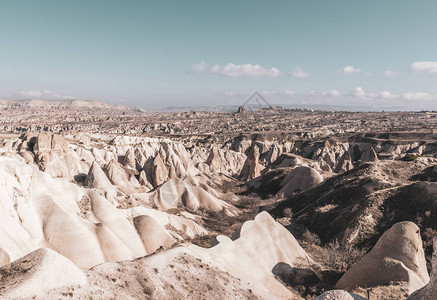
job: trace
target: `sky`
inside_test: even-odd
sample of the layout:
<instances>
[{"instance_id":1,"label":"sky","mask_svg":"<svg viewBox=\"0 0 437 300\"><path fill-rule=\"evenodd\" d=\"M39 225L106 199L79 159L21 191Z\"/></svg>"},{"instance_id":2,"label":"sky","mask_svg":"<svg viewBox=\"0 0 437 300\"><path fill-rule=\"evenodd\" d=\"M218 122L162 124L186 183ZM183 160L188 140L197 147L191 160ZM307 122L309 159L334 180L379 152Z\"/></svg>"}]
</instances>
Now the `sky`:
<instances>
[{"instance_id":1,"label":"sky","mask_svg":"<svg viewBox=\"0 0 437 300\"><path fill-rule=\"evenodd\" d=\"M220 1L200 0L123 1L99 0L0 0L0 99L87 99L140 107L150 110L171 106L187 106L241 104L255 91L259 91L272 104L324 104L356 106L399 107L410 109L437 109L437 1L433 0L353 0L287 0L224 0Z\"/></svg>"}]
</instances>

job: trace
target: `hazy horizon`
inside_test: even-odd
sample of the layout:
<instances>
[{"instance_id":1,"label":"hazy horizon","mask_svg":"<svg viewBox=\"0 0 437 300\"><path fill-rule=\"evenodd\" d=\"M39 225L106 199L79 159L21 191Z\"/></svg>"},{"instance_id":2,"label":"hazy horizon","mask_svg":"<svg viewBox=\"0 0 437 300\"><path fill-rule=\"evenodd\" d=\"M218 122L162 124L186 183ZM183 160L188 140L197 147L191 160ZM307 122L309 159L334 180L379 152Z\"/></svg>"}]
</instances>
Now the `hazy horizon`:
<instances>
[{"instance_id":1,"label":"hazy horizon","mask_svg":"<svg viewBox=\"0 0 437 300\"><path fill-rule=\"evenodd\" d=\"M0 36L3 42L0 51L0 99L86 99L156 110L172 106L200 106L239 105L257 90L272 103L280 105L363 107L437 110L437 19L433 16L437 10L437 2L431 0L416 2L401 0L354 2L343 0L317 2L313 1L223 1L219 2L193 1L38 1L0 1Z\"/></svg>"}]
</instances>

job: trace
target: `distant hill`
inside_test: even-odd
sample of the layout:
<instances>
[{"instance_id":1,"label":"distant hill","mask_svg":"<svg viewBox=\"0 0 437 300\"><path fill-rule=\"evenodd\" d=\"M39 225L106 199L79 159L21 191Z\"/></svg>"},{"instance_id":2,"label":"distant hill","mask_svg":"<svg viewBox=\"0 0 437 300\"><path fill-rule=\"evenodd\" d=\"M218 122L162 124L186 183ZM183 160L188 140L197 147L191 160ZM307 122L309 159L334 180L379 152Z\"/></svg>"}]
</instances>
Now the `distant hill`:
<instances>
[{"instance_id":1,"label":"distant hill","mask_svg":"<svg viewBox=\"0 0 437 300\"><path fill-rule=\"evenodd\" d=\"M348 111L355 112L378 111L411 111L411 108L400 107L384 107L362 106L342 105L308 104L272 104L272 106L278 107L282 107L286 109L307 109L329 111ZM158 111L161 112L177 112L194 110L197 111L206 111L211 112L218 111L220 112L237 111L240 105L220 105L216 106L172 106L166 107ZM257 110L256 107L252 107L253 110ZM417 110L421 110L421 108L417 108Z\"/></svg>"},{"instance_id":2,"label":"distant hill","mask_svg":"<svg viewBox=\"0 0 437 300\"><path fill-rule=\"evenodd\" d=\"M29 111L40 112L61 112L65 110L66 112L79 111L109 111L131 113L145 112L139 108L135 108L119 105L103 103L103 102L92 100L41 100L32 99L28 100L0 100L0 111L18 112L20 111L25 112Z\"/></svg>"}]
</instances>

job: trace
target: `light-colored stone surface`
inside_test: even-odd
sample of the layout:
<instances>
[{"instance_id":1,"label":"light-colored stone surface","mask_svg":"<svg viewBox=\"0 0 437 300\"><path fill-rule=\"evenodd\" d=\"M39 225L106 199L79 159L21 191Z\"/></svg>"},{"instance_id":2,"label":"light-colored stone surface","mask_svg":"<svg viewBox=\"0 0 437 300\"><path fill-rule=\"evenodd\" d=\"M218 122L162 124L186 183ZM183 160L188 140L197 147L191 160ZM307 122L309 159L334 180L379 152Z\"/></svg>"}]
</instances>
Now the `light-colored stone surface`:
<instances>
[{"instance_id":1,"label":"light-colored stone surface","mask_svg":"<svg viewBox=\"0 0 437 300\"><path fill-rule=\"evenodd\" d=\"M85 274L79 269L69 260L51 249L45 248L41 248L15 261L11 264L0 268L0 293L2 299L31 298L51 289L58 288L65 286L71 286L84 285L87 283Z\"/></svg>"},{"instance_id":2,"label":"light-colored stone surface","mask_svg":"<svg viewBox=\"0 0 437 300\"><path fill-rule=\"evenodd\" d=\"M349 269L337 283L336 288L343 289L353 289L356 287L369 287L381 285L387 285L391 282L398 281L404 282L411 293L421 288L429 282L429 276L427 271L425 257L422 245L419 228L412 222L401 222L393 225L389 230L385 232L371 251Z\"/></svg>"},{"instance_id":3,"label":"light-colored stone surface","mask_svg":"<svg viewBox=\"0 0 437 300\"><path fill-rule=\"evenodd\" d=\"M428 284L422 288L418 290L409 297L408 300L420 300L437 299L437 236L434 236L433 243L433 252L434 250L432 257L432 270L430 280Z\"/></svg>"},{"instance_id":4,"label":"light-colored stone surface","mask_svg":"<svg viewBox=\"0 0 437 300\"><path fill-rule=\"evenodd\" d=\"M291 170L287 175L282 181L280 185L283 187L275 194L279 197L285 197L295 192L302 192L311 188L319 184L323 181L323 177L314 169L310 167L303 166L297 167Z\"/></svg>"},{"instance_id":5,"label":"light-colored stone surface","mask_svg":"<svg viewBox=\"0 0 437 300\"><path fill-rule=\"evenodd\" d=\"M245 222L239 231L234 235L233 239L223 236L217 236L218 245L208 249L206 249L195 246L190 246L189 249L208 264L229 272L233 276L249 283L260 290L274 297L285 299L291 296L290 291L275 279L272 271L277 263L283 263L288 264L292 267L306 268L310 269L313 262L291 234L281 225L273 220L273 218L266 212L262 212L256 216L255 220Z\"/></svg>"}]
</instances>

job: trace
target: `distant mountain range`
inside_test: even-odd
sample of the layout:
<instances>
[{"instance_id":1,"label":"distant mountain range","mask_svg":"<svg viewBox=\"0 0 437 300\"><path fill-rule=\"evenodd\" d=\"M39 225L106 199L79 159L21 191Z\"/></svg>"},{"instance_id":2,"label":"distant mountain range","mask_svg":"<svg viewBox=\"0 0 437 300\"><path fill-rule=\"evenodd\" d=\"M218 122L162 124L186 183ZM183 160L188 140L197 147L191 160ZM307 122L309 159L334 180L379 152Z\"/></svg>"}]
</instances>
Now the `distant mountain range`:
<instances>
[{"instance_id":1,"label":"distant mountain range","mask_svg":"<svg viewBox=\"0 0 437 300\"><path fill-rule=\"evenodd\" d=\"M317 104L272 104L272 106L285 108L286 109L309 109L313 110L336 111L355 111L359 112L374 111L411 111L412 109L400 106L383 107L363 106L334 105ZM218 106L170 106L156 111L159 112L171 112L192 111L190 110L199 111L205 111L209 112L218 111L222 112L237 111L240 106L238 105L220 105ZM262 108L256 105L254 105L247 107L247 111L260 109ZM418 108L414 110L422 110L422 108Z\"/></svg>"},{"instance_id":2,"label":"distant mountain range","mask_svg":"<svg viewBox=\"0 0 437 300\"><path fill-rule=\"evenodd\" d=\"M46 111L59 111L63 110L70 111L94 111L103 110L122 111L132 113L141 113L146 111L138 107L130 107L117 104L110 104L93 100L41 100L37 99L21 100L0 100L0 110L5 111L15 111L20 110L27 111L31 110ZM409 107L397 106L384 107L364 106L342 105L310 104L271 104L275 107L281 107L287 109L305 109L331 111L355 111L359 112L372 111L417 111L427 109L419 106L414 109ZM240 105L197 106L169 106L162 109L146 110L150 112L177 112L190 111L221 112L228 112L237 111ZM265 105L262 106L255 104L245 106L248 111L257 110L268 107Z\"/></svg>"},{"instance_id":3,"label":"distant mountain range","mask_svg":"<svg viewBox=\"0 0 437 300\"><path fill-rule=\"evenodd\" d=\"M144 112L144 110L140 108L133 108L121 105L104 103L99 101L91 100L47 100L32 99L28 100L0 100L0 110L5 111L27 111L31 110L40 111L44 111L49 112L54 110L57 111L65 110L66 111L71 111L108 110L118 111L135 112Z\"/></svg>"}]
</instances>

